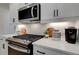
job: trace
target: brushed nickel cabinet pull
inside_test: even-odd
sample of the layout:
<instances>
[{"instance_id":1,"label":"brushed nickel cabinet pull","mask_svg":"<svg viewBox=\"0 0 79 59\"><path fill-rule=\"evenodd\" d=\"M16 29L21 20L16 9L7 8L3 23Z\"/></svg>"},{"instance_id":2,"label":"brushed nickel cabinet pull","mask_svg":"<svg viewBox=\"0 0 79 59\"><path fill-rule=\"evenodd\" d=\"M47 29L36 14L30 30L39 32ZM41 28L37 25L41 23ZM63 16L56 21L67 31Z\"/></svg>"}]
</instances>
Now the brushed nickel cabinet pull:
<instances>
[{"instance_id":1,"label":"brushed nickel cabinet pull","mask_svg":"<svg viewBox=\"0 0 79 59\"><path fill-rule=\"evenodd\" d=\"M3 44L3 49L5 49L5 44Z\"/></svg>"},{"instance_id":2,"label":"brushed nickel cabinet pull","mask_svg":"<svg viewBox=\"0 0 79 59\"><path fill-rule=\"evenodd\" d=\"M58 8L57 11L57 16L59 16L58 13Z\"/></svg>"},{"instance_id":3,"label":"brushed nickel cabinet pull","mask_svg":"<svg viewBox=\"0 0 79 59\"><path fill-rule=\"evenodd\" d=\"M54 11L54 15L53 15L55 18L55 9Z\"/></svg>"},{"instance_id":4,"label":"brushed nickel cabinet pull","mask_svg":"<svg viewBox=\"0 0 79 59\"><path fill-rule=\"evenodd\" d=\"M42 51L37 50L38 53L45 54L45 52L40 52Z\"/></svg>"},{"instance_id":5,"label":"brushed nickel cabinet pull","mask_svg":"<svg viewBox=\"0 0 79 59\"><path fill-rule=\"evenodd\" d=\"M58 14L58 8L56 11L56 16L60 16Z\"/></svg>"}]
</instances>

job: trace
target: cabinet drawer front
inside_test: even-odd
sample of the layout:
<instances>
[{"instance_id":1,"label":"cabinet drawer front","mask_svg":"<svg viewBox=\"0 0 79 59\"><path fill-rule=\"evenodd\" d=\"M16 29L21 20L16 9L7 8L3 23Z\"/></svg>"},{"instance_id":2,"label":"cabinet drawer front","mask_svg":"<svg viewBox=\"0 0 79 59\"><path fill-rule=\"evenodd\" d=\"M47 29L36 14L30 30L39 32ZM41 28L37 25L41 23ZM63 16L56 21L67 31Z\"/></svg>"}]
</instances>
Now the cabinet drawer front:
<instances>
[{"instance_id":1,"label":"cabinet drawer front","mask_svg":"<svg viewBox=\"0 0 79 59\"><path fill-rule=\"evenodd\" d=\"M60 51L58 51L54 49L50 49L42 46L34 45L33 54L36 55L64 55L67 54Z\"/></svg>"},{"instance_id":2,"label":"cabinet drawer front","mask_svg":"<svg viewBox=\"0 0 79 59\"><path fill-rule=\"evenodd\" d=\"M38 55L42 55L46 54L44 49L40 47L36 46L34 46L33 49L33 54Z\"/></svg>"}]
</instances>

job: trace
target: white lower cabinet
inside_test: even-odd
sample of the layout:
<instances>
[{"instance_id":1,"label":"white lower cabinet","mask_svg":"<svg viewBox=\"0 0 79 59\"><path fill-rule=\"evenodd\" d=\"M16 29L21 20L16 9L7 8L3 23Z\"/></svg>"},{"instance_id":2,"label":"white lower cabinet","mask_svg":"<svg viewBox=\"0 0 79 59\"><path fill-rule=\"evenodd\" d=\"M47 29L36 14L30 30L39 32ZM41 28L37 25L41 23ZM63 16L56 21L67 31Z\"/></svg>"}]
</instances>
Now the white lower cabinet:
<instances>
[{"instance_id":1,"label":"white lower cabinet","mask_svg":"<svg viewBox=\"0 0 79 59\"><path fill-rule=\"evenodd\" d=\"M33 45L33 54L36 55L69 55L69 54L62 51L56 50L58 49L53 49L41 46L37 45Z\"/></svg>"},{"instance_id":2,"label":"white lower cabinet","mask_svg":"<svg viewBox=\"0 0 79 59\"><path fill-rule=\"evenodd\" d=\"M8 55L8 42L4 41L6 40L0 39L0 55Z\"/></svg>"}]
</instances>

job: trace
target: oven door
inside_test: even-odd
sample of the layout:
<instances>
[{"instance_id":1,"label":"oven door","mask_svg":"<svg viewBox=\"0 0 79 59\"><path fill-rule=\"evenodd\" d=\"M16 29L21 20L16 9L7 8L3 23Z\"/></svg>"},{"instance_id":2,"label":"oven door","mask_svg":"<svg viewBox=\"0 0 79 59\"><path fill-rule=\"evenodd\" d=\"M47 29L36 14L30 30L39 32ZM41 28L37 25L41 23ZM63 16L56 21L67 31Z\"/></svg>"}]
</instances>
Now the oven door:
<instances>
[{"instance_id":1,"label":"oven door","mask_svg":"<svg viewBox=\"0 0 79 59\"><path fill-rule=\"evenodd\" d=\"M16 45L10 45L12 44L8 45L8 54L11 55L29 55L30 51L29 49L25 49Z\"/></svg>"},{"instance_id":2,"label":"oven door","mask_svg":"<svg viewBox=\"0 0 79 59\"><path fill-rule=\"evenodd\" d=\"M37 4L33 6L31 10L32 17L32 21L39 21L40 19L40 4Z\"/></svg>"}]
</instances>

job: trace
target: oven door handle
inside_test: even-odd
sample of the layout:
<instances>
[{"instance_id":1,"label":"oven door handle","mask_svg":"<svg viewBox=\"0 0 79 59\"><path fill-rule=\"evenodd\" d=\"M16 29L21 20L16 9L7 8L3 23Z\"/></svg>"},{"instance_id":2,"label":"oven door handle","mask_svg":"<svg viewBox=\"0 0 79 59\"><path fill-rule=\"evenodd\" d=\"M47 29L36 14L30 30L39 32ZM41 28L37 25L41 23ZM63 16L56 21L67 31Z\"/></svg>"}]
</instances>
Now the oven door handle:
<instances>
[{"instance_id":1,"label":"oven door handle","mask_svg":"<svg viewBox=\"0 0 79 59\"><path fill-rule=\"evenodd\" d=\"M13 49L21 52L30 53L30 50L29 49L25 49L19 48L17 47L12 45L8 45L9 47Z\"/></svg>"},{"instance_id":2,"label":"oven door handle","mask_svg":"<svg viewBox=\"0 0 79 59\"><path fill-rule=\"evenodd\" d=\"M31 8L31 13L32 17L34 17L33 13L33 9L34 7Z\"/></svg>"}]
</instances>

